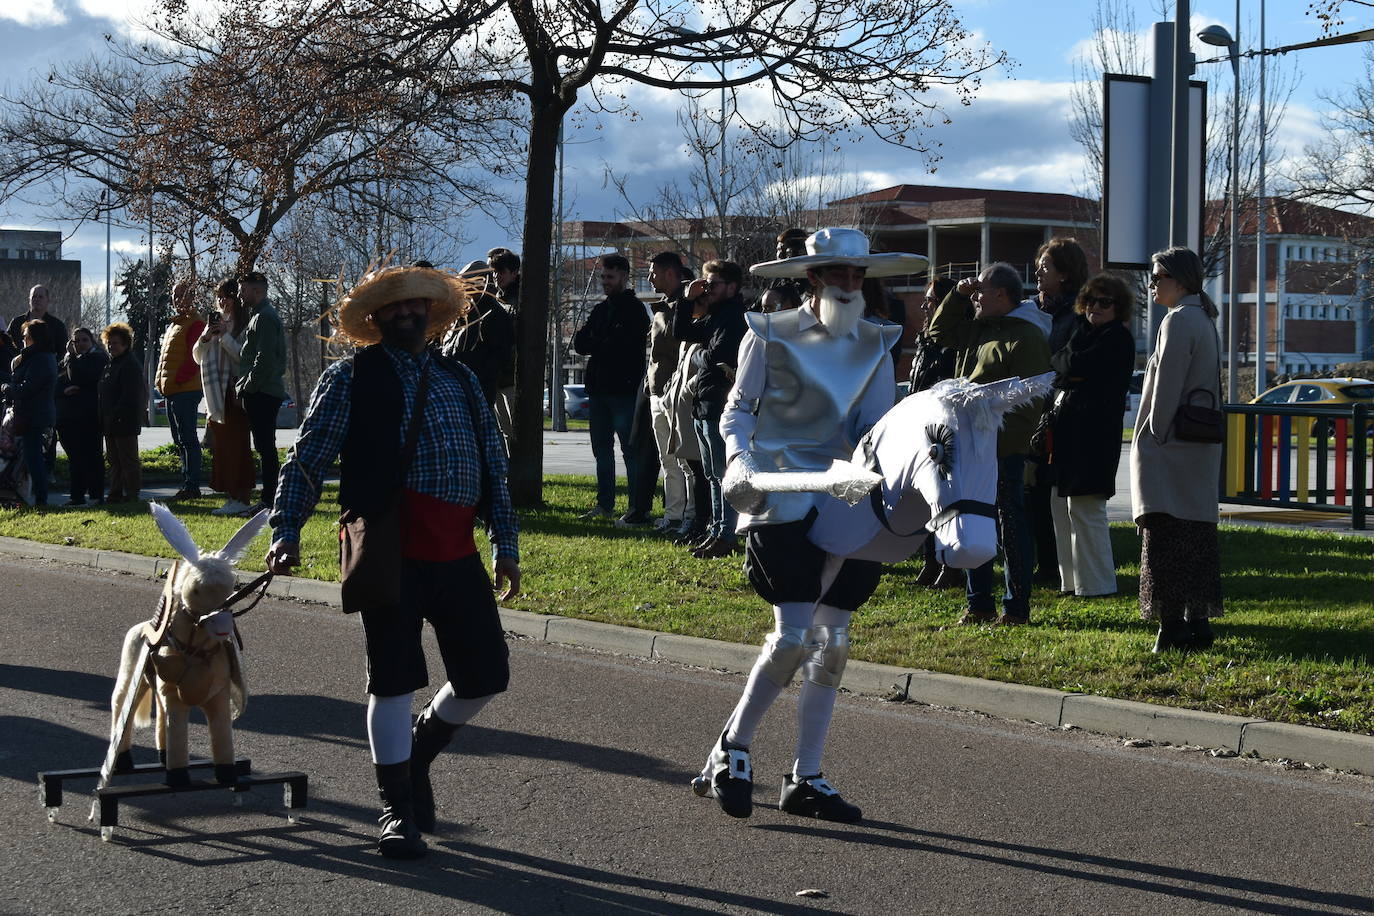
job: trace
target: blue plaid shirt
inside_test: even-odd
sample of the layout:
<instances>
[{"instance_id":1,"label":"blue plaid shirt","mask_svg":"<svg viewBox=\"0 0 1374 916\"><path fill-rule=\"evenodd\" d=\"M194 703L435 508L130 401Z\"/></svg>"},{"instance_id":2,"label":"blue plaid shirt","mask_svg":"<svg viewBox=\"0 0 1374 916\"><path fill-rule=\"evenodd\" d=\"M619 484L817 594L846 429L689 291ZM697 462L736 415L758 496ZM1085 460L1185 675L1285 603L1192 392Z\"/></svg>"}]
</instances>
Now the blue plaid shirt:
<instances>
[{"instance_id":1,"label":"blue plaid shirt","mask_svg":"<svg viewBox=\"0 0 1374 916\"><path fill-rule=\"evenodd\" d=\"M496 556L518 559L518 522L505 481L508 465L496 420L480 394L475 377L471 379L481 416L475 436L468 397L461 382L447 372L431 370L424 421L420 427L415 454L404 484L407 488L452 503L475 506L482 497L484 463L491 479L489 532ZM324 472L340 453L349 423L353 360L340 360L326 369L317 385L298 438L282 468L270 522L276 539L298 542L300 529L313 509L321 490ZM403 448L422 368L432 360L428 350L417 356L383 344L404 389L396 450Z\"/></svg>"}]
</instances>

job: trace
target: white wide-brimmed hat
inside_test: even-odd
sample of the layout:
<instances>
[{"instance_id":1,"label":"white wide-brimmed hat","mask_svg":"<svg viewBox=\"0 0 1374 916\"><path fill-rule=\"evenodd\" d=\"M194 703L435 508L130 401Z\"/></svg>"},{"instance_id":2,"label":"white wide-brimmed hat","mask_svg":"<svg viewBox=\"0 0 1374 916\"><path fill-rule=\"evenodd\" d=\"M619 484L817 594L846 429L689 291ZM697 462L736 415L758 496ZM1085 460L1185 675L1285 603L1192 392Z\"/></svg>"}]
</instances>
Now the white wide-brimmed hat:
<instances>
[{"instance_id":1,"label":"white wide-brimmed hat","mask_svg":"<svg viewBox=\"0 0 1374 916\"><path fill-rule=\"evenodd\" d=\"M848 266L867 267L867 277L886 277L925 273L928 267L928 259L924 256L911 253L871 253L868 237L862 232L851 228L830 227L821 229L806 239L806 255L760 263L752 266L749 270L755 275L773 278L804 278L807 270L828 266Z\"/></svg>"}]
</instances>

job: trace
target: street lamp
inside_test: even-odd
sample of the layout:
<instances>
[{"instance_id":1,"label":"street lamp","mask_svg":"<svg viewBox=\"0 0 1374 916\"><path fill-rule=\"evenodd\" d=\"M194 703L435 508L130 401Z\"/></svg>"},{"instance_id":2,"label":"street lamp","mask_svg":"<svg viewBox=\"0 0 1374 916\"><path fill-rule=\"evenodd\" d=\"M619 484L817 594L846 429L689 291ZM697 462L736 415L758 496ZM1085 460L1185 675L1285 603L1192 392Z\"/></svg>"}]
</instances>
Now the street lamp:
<instances>
[{"instance_id":1,"label":"street lamp","mask_svg":"<svg viewBox=\"0 0 1374 916\"><path fill-rule=\"evenodd\" d=\"M1227 400L1234 403L1238 397L1237 332L1237 315L1239 272L1239 149L1240 95L1241 91L1239 41L1219 25L1212 25L1198 33L1198 38L1206 44L1227 48L1233 71L1234 83L1231 134L1231 165L1228 270L1228 304L1226 324L1228 347L1228 377ZM1236 0L1236 35L1239 36L1240 0Z\"/></svg>"}]
</instances>

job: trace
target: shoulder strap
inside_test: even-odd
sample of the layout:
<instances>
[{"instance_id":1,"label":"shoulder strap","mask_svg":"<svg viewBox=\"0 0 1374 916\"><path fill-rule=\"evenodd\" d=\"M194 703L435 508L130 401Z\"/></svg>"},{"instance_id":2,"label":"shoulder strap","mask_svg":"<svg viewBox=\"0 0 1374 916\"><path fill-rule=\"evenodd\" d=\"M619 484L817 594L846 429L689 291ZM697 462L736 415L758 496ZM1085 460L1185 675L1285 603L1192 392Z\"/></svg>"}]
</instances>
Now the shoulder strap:
<instances>
[{"instance_id":1,"label":"shoulder strap","mask_svg":"<svg viewBox=\"0 0 1374 916\"><path fill-rule=\"evenodd\" d=\"M409 425L406 438L401 456L399 471L399 481L401 488L404 488L404 483L414 456L418 440L419 429L427 399L430 363L426 363L421 372L411 419Z\"/></svg>"}]
</instances>

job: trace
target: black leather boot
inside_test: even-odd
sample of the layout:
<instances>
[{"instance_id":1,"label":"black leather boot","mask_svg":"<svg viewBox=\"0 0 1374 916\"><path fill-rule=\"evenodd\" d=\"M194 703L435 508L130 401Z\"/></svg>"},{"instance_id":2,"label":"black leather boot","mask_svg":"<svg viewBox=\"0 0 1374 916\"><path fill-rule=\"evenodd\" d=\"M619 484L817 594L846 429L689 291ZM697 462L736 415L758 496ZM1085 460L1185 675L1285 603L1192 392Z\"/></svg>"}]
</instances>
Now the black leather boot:
<instances>
[{"instance_id":1,"label":"black leather boot","mask_svg":"<svg viewBox=\"0 0 1374 916\"><path fill-rule=\"evenodd\" d=\"M413 803L409 760L393 764L375 765L377 782L383 807L379 822L381 829L378 847L381 854L389 858L402 859L417 859L425 855L427 848L414 821Z\"/></svg>"},{"instance_id":2,"label":"black leather boot","mask_svg":"<svg viewBox=\"0 0 1374 916\"><path fill-rule=\"evenodd\" d=\"M436 826L436 811L430 774L430 766L437 756L450 742L453 736L461 726L445 722L436 715L431 706L427 705L418 717L412 730L412 747L410 763L410 776L416 827L423 833L434 833Z\"/></svg>"},{"instance_id":3,"label":"black leather boot","mask_svg":"<svg viewBox=\"0 0 1374 916\"><path fill-rule=\"evenodd\" d=\"M1215 636L1208 618L1205 614L1189 612L1184 615L1192 637L1193 648L1204 649L1210 648L1214 644Z\"/></svg>"},{"instance_id":4,"label":"black leather boot","mask_svg":"<svg viewBox=\"0 0 1374 916\"><path fill-rule=\"evenodd\" d=\"M1159 629L1156 642L1152 651L1157 654L1173 649L1188 651L1194 648L1193 634L1184 620L1180 619L1173 620L1162 620Z\"/></svg>"}]
</instances>

